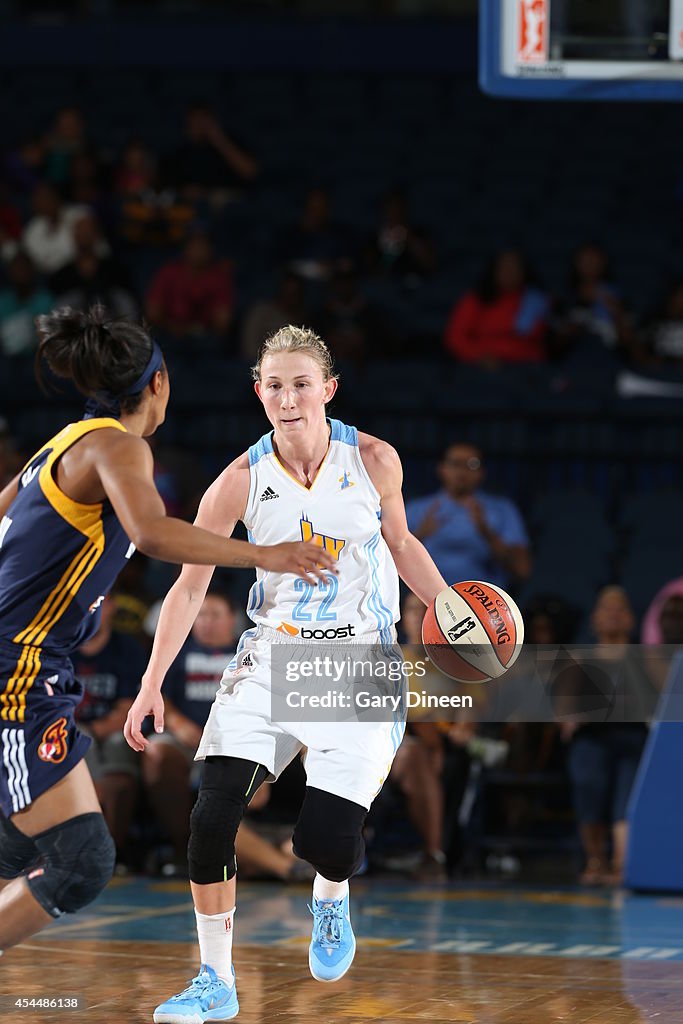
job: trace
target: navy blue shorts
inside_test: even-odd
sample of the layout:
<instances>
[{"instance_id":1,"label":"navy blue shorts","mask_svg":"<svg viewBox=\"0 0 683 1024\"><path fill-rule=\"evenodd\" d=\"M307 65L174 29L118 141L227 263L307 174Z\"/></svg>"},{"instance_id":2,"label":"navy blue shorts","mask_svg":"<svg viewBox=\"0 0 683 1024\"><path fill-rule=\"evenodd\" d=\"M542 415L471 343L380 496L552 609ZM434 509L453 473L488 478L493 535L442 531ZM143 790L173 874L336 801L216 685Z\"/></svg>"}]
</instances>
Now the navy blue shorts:
<instances>
[{"instance_id":1,"label":"navy blue shorts","mask_svg":"<svg viewBox=\"0 0 683 1024\"><path fill-rule=\"evenodd\" d=\"M76 728L73 714L83 695L83 687L74 677L72 664L68 658L50 659L41 651L40 658L41 664L37 677L23 693L23 721L19 721L18 700L10 696L17 688L17 683L8 688L9 681L17 673L17 657L9 656L8 646L5 642L0 649L0 808L7 818L28 807L31 802L66 776L85 755L91 741Z\"/></svg>"}]
</instances>

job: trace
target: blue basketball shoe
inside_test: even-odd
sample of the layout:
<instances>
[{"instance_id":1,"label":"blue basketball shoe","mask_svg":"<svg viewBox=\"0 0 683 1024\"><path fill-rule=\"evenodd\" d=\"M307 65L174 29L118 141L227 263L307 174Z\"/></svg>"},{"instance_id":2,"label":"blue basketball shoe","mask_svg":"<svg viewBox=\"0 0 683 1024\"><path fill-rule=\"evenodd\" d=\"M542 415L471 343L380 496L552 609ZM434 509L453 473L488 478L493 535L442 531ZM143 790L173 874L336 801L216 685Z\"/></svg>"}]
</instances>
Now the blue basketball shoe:
<instances>
[{"instance_id":1,"label":"blue basketball shoe","mask_svg":"<svg viewBox=\"0 0 683 1024\"><path fill-rule=\"evenodd\" d=\"M158 1006L154 1012L153 1019L156 1024L205 1024L205 1022L220 1022L230 1020L238 1015L239 1009L235 983L231 988L218 977L215 971L208 965L201 965L199 973L185 990ZM233 980L235 975L232 967Z\"/></svg>"},{"instance_id":2,"label":"blue basketball shoe","mask_svg":"<svg viewBox=\"0 0 683 1024\"><path fill-rule=\"evenodd\" d=\"M324 982L332 982L340 979L349 969L353 961L356 948L356 941L351 925L349 910L349 894L337 901L313 899L309 909L314 917L312 936L309 952L309 965L311 973L316 980Z\"/></svg>"}]
</instances>

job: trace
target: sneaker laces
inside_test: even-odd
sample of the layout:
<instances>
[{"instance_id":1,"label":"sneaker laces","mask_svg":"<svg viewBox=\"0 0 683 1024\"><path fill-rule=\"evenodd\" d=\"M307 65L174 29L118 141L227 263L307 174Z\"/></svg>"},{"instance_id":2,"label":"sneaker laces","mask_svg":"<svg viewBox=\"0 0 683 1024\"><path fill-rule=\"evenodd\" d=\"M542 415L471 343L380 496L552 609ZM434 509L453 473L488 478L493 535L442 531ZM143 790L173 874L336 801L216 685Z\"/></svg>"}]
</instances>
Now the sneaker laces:
<instances>
[{"instance_id":1,"label":"sneaker laces","mask_svg":"<svg viewBox=\"0 0 683 1024\"><path fill-rule=\"evenodd\" d=\"M315 910L309 904L308 909L314 915L316 929L315 941L325 948L338 948L341 941L343 929L343 901L337 903L326 901L319 903Z\"/></svg>"},{"instance_id":2,"label":"sneaker laces","mask_svg":"<svg viewBox=\"0 0 683 1024\"><path fill-rule=\"evenodd\" d=\"M218 980L216 976L212 976L208 968L202 965L197 976L192 979L186 989L171 998L170 1002L184 1000L190 997L200 999L206 996L212 988L216 986Z\"/></svg>"}]
</instances>

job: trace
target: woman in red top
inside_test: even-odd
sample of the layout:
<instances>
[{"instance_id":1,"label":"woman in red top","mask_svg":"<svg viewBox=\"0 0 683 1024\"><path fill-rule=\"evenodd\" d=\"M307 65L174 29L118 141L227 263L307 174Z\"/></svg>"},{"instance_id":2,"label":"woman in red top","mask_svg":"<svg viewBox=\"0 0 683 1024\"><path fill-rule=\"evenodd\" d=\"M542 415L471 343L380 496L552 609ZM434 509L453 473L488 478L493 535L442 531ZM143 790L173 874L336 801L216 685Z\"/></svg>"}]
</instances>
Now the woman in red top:
<instances>
[{"instance_id":1,"label":"woman in red top","mask_svg":"<svg viewBox=\"0 0 683 1024\"><path fill-rule=\"evenodd\" d=\"M531 284L529 269L521 253L515 250L505 250L497 255L483 277L476 289L465 294L453 308L446 327L444 344L447 351L462 362L477 363L493 368L505 363L539 362L545 359L545 345L546 319L549 303L546 295Z\"/></svg>"}]
</instances>

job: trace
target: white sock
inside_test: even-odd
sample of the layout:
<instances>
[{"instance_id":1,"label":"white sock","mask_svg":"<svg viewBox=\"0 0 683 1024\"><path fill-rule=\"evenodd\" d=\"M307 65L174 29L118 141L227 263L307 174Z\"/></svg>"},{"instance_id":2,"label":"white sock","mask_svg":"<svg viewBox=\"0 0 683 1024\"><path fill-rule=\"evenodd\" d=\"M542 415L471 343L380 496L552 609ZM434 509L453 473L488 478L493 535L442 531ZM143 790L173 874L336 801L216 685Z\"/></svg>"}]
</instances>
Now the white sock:
<instances>
[{"instance_id":1,"label":"white sock","mask_svg":"<svg viewBox=\"0 0 683 1024\"><path fill-rule=\"evenodd\" d=\"M327 900L338 901L345 897L349 891L349 885L348 880L337 882L328 880L318 873L317 873L314 880L313 887L313 895L316 900Z\"/></svg>"},{"instance_id":2,"label":"white sock","mask_svg":"<svg viewBox=\"0 0 683 1024\"><path fill-rule=\"evenodd\" d=\"M230 912L213 915L205 915L198 912L195 908L201 963L210 966L216 973L230 988L233 984L232 965L233 922L235 907Z\"/></svg>"}]
</instances>

